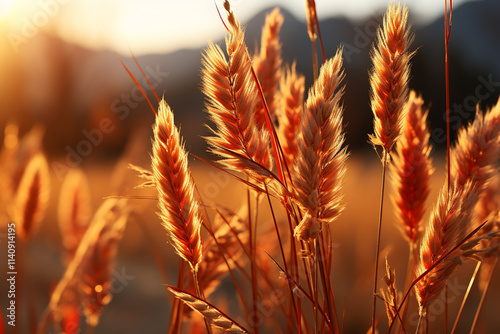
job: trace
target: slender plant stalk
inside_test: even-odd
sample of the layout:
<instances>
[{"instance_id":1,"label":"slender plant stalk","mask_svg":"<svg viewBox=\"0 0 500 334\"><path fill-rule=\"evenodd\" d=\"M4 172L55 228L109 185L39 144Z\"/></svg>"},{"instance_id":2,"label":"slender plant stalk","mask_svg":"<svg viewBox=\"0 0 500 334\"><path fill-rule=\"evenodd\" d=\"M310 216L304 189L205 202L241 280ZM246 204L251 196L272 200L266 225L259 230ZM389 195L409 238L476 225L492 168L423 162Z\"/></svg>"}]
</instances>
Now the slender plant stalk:
<instances>
[{"instance_id":1,"label":"slender plant stalk","mask_svg":"<svg viewBox=\"0 0 500 334\"><path fill-rule=\"evenodd\" d=\"M337 313L336 311L334 295L332 291L331 286L330 278L329 274L325 268L324 264L325 262L324 247L323 238L318 238L317 248L318 250L318 260L321 277L324 293L326 303L328 307L329 316L333 326L334 330L338 333L339 329Z\"/></svg>"},{"instance_id":2,"label":"slender plant stalk","mask_svg":"<svg viewBox=\"0 0 500 334\"><path fill-rule=\"evenodd\" d=\"M198 271L192 271L194 284L195 284L195 288L197 297L201 298L201 299L205 300L205 297L202 290L200 288L199 280L198 275ZM204 317L204 323L208 334L212 334L211 326L210 325L207 319L207 318Z\"/></svg>"},{"instance_id":3,"label":"slender plant stalk","mask_svg":"<svg viewBox=\"0 0 500 334\"><path fill-rule=\"evenodd\" d=\"M415 257L415 252L417 245L414 243L410 243L409 250L409 254L407 266L406 278L404 288L404 292L409 287L412 282L414 277ZM405 321L408 308L408 302L406 302L401 305L403 305L401 318L401 322L397 325L396 329L396 333L399 333L401 327L400 326L404 327L404 323Z\"/></svg>"},{"instance_id":4,"label":"slender plant stalk","mask_svg":"<svg viewBox=\"0 0 500 334\"><path fill-rule=\"evenodd\" d=\"M449 86L449 41L451 33L452 15L453 4L453 0L445 0L445 70L446 110L446 116L447 138L447 169L448 191L450 191L451 183L451 179L450 175L451 171L450 165L451 163L450 154L451 150L450 137L450 109ZM450 2L449 12L448 10L448 1Z\"/></svg>"},{"instance_id":5,"label":"slender plant stalk","mask_svg":"<svg viewBox=\"0 0 500 334\"><path fill-rule=\"evenodd\" d=\"M416 329L415 334L418 334L420 329L421 323L423 318L423 314L420 314Z\"/></svg>"},{"instance_id":6,"label":"slender plant stalk","mask_svg":"<svg viewBox=\"0 0 500 334\"><path fill-rule=\"evenodd\" d=\"M449 41L451 32L452 16L453 0L449 0L450 2L450 6L449 19L448 16L448 0L445 0L445 68L446 112L447 143L447 178L448 194L450 194L451 182L451 165L450 154L451 150L450 137L450 109L449 86ZM445 303L444 312L444 319L445 325L444 327L445 333L448 333L448 303ZM445 289L445 297L447 301L448 288L446 284Z\"/></svg>"},{"instance_id":7,"label":"slender plant stalk","mask_svg":"<svg viewBox=\"0 0 500 334\"><path fill-rule=\"evenodd\" d=\"M377 238L377 242L374 278L373 301L371 329L372 333L376 333L376 316L378 265L379 261L382 216L386 169L390 156L390 152L400 136L406 112L405 108L408 98L409 90L408 86L410 67L410 59L413 53L409 52L409 45L412 39L407 23L408 9L404 6L392 4L387 9L382 26L378 29L377 40L372 50L371 56L373 67L370 74L371 96L371 108L374 115L374 134L369 136L373 147L380 146L383 150L382 160L383 168L381 200Z\"/></svg>"},{"instance_id":8,"label":"slender plant stalk","mask_svg":"<svg viewBox=\"0 0 500 334\"><path fill-rule=\"evenodd\" d=\"M481 266L482 262L479 261L476 266L475 270L472 276L465 294L459 310L453 327L450 334L454 334L456 330L458 325L459 320L461 316L467 299L469 295L474 282L478 272Z\"/></svg>"},{"instance_id":9,"label":"slender plant stalk","mask_svg":"<svg viewBox=\"0 0 500 334\"><path fill-rule=\"evenodd\" d=\"M255 244L255 240L256 238L255 233L256 229L252 226L257 223L253 221L251 215L251 202L250 189L247 188L247 197L249 232L250 259L251 279L251 287L252 303L251 308L253 314L257 314L257 304L258 300L257 287L257 271L256 267ZM258 334L258 327L256 327L255 322L252 322L252 331Z\"/></svg>"},{"instance_id":10,"label":"slender plant stalk","mask_svg":"<svg viewBox=\"0 0 500 334\"><path fill-rule=\"evenodd\" d=\"M311 0L311 2L312 10L315 22L321 50L323 63L327 60L324 48L324 46L320 29L319 22L317 15L315 0Z\"/></svg>"},{"instance_id":11,"label":"slender plant stalk","mask_svg":"<svg viewBox=\"0 0 500 334\"><path fill-rule=\"evenodd\" d=\"M86 330L86 334L94 334L95 330L95 326L87 324Z\"/></svg>"},{"instance_id":12,"label":"slender plant stalk","mask_svg":"<svg viewBox=\"0 0 500 334\"><path fill-rule=\"evenodd\" d=\"M473 323L471 327L470 334L472 334L473 333L479 317L480 312L484 303L485 298L489 287L489 285L493 276L493 273L498 261L498 258L495 258L494 262L492 266L491 270L482 294L481 299L477 308Z\"/></svg>"},{"instance_id":13,"label":"slender plant stalk","mask_svg":"<svg viewBox=\"0 0 500 334\"><path fill-rule=\"evenodd\" d=\"M265 184L266 188L266 193L270 210L271 212L274 224L275 230L277 234L278 242L281 254L285 269L288 273L288 267L285 255L284 253L282 240L279 231L274 211L269 194L267 187ZM288 283L290 291L290 295L292 302L293 309L296 316L297 322L298 331L300 332L301 325L301 314L299 313L296 305L294 296L293 291L292 282L288 281Z\"/></svg>"},{"instance_id":14,"label":"slender plant stalk","mask_svg":"<svg viewBox=\"0 0 500 334\"><path fill-rule=\"evenodd\" d=\"M176 334L180 333L182 321L183 309L183 305L176 297L173 304L170 320L170 324L168 333ZM181 259L179 266L177 282L176 286L181 289L183 288L184 276L184 272L185 262Z\"/></svg>"},{"instance_id":15,"label":"slender plant stalk","mask_svg":"<svg viewBox=\"0 0 500 334\"><path fill-rule=\"evenodd\" d=\"M380 201L379 216L377 232L376 252L374 276L373 300L372 313L372 333L375 333L376 317L377 287L378 269L380 248L380 244L382 223L383 210L384 200L385 184L386 172L388 153L384 150L382 160L383 169L382 173L382 177L381 194Z\"/></svg>"},{"instance_id":16,"label":"slender plant stalk","mask_svg":"<svg viewBox=\"0 0 500 334\"><path fill-rule=\"evenodd\" d=\"M308 32L311 42L313 61L313 77L316 82L318 75L318 64L316 47L317 31L317 26L314 14L314 9L313 0L305 0L306 10L306 15L308 28Z\"/></svg>"}]
</instances>

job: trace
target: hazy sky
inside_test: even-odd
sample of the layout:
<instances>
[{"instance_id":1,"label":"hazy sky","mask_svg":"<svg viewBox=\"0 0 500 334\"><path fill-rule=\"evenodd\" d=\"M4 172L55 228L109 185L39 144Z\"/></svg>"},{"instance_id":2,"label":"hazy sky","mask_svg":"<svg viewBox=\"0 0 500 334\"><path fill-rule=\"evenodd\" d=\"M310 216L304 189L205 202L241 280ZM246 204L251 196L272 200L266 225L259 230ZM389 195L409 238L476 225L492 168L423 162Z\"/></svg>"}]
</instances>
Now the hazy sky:
<instances>
[{"instance_id":1,"label":"hazy sky","mask_svg":"<svg viewBox=\"0 0 500 334\"><path fill-rule=\"evenodd\" d=\"M93 0L0 0L1 18L9 20L9 31L20 32L28 22L38 24L42 28L50 25L43 20L43 15L57 18L57 29L63 37L90 46L99 48L104 47L127 53L129 47L137 54L166 52L182 47L198 47L205 44L208 39L219 39L225 32L217 14L213 0ZM372 14L386 7L393 0L316 0L319 19L335 15L342 15L358 18ZM304 20L304 0L231 0L234 12L243 23L265 7L278 6L288 9L300 19ZM444 12L444 0L405 0L415 18L427 21L434 19ZM466 0L454 0L455 7ZM222 0L215 0L221 9Z\"/></svg>"}]
</instances>

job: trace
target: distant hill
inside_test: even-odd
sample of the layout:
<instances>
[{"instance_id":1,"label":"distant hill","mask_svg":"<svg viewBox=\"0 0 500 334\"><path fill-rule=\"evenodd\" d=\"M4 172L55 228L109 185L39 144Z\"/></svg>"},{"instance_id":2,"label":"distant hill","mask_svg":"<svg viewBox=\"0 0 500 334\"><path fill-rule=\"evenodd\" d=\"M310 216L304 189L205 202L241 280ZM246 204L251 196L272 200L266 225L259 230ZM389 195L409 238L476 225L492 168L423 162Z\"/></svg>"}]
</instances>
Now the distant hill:
<instances>
[{"instance_id":1,"label":"distant hill","mask_svg":"<svg viewBox=\"0 0 500 334\"><path fill-rule=\"evenodd\" d=\"M41 35L30 41L35 45L27 45L24 56L19 58L11 74L20 73L21 78L12 81L14 92L5 97L5 91L0 91L0 102L9 106L11 111L2 114L2 124L9 115L28 115L29 122L43 121L48 127L46 145L57 151L64 151L65 143L78 143L82 129L96 127L101 116L106 115L116 121L117 129L108 138L104 147L110 150L121 147L129 132L139 123L148 128L153 122L153 115L113 53L108 51L96 52L69 44L49 35ZM456 125L467 122L473 115L467 112L480 99L486 106L495 103L500 92L500 37L500 21L496 18L500 10L500 0L467 2L454 10L450 54L451 102L466 111L460 114L453 111ZM327 56L332 56L339 45L343 45L346 74L345 118L348 144L353 148L368 148L367 134L372 132L372 114L369 107L368 72L371 66L369 55L376 27L381 21L382 11L379 15L355 22L343 17L323 20L320 24ZM201 48L138 57L139 62L150 76L158 94L163 94L173 109L190 151L201 155L206 149L201 135L207 134L204 124L206 120L200 88ZM415 38L411 49L418 49L413 59L411 87L416 89L431 106L432 127L444 129L444 46L443 19L441 18L425 26L413 26ZM298 70L306 75L308 88L312 82L312 53L305 22L300 21L288 12L282 10L285 20L281 35L284 61L288 63L296 61ZM260 32L269 8L248 21L246 40L251 53L260 42ZM142 81L130 57L122 56L125 62ZM42 98L36 92L37 85L50 94ZM61 120L69 121L71 125L61 130ZM30 82L31 88L26 88L26 82Z\"/></svg>"}]
</instances>

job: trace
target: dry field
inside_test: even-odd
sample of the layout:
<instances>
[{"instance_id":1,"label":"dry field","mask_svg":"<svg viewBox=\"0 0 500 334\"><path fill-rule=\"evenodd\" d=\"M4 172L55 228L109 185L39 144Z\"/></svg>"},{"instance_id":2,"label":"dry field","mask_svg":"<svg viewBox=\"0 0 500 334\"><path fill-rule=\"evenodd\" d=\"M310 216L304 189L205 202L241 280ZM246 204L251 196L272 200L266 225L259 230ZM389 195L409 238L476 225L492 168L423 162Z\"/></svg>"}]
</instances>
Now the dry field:
<instances>
[{"instance_id":1,"label":"dry field","mask_svg":"<svg viewBox=\"0 0 500 334\"><path fill-rule=\"evenodd\" d=\"M245 43L244 28L226 0L219 14L228 34L223 45L209 44L202 57L201 83L211 134L205 139L212 154L208 160L188 154L168 102L156 96L149 101L155 117L151 139L132 140L120 159L85 163L77 168L68 168L68 159L48 156L39 145L43 134L36 129L21 137L15 124L7 124L0 159L1 214L2 270L7 278L0 283L2 294L0 333L351 333L493 333L498 327L498 273L494 272L499 254L499 196L498 159L500 152L500 103L486 110L477 110L475 121L460 130L456 140L446 152L433 152L433 133L427 120L429 103L411 90L411 62L415 49L406 6L389 4L371 53L370 94L374 128L368 138L375 151L351 153L345 142L344 112L350 112L342 101L346 83L342 46L329 58L324 54L314 1L306 1L308 29L314 55L314 85L308 88L294 65L282 63L279 33L283 20L278 8L267 16L259 51L252 55Z\"/></svg>"}]
</instances>

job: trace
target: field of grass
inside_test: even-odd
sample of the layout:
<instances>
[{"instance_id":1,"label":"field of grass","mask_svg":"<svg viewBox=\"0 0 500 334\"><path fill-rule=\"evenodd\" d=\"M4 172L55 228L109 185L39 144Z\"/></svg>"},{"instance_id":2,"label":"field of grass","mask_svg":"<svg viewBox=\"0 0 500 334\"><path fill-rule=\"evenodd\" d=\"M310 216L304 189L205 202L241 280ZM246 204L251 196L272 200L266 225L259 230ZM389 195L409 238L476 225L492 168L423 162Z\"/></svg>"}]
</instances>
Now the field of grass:
<instances>
[{"instance_id":1,"label":"field of grass","mask_svg":"<svg viewBox=\"0 0 500 334\"><path fill-rule=\"evenodd\" d=\"M211 132L206 139L210 158L191 156L185 149L181 131L174 121L175 110L156 95L149 103L156 118L151 139L132 140L119 159L94 160L69 168L68 158L48 156L40 144L43 134L36 130L19 137L17 124L7 124L0 159L2 244L6 251L1 261L7 278L0 285L6 296L1 308L4 333L286 333L493 333L498 326L496 296L500 293L495 269L499 253L499 209L500 102L490 109L478 110L474 121L461 130L445 152L435 153L427 117L428 103L411 90L411 62L414 50L406 6L390 4L371 52L370 93L374 130L367 138L376 151L352 152L345 144L344 113L352 111L343 102L344 87L350 81L344 75L342 46L331 58L325 55L314 1L306 1L308 32L312 42L314 85L308 88L293 64L282 64L279 33L283 18L277 8L267 16L259 51L251 55L245 43L244 29L226 0L222 8L217 8L228 36L222 46L210 43L203 55L201 81ZM451 25L451 0L447 6L447 35ZM96 123L105 134L107 118Z\"/></svg>"}]
</instances>

